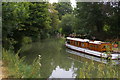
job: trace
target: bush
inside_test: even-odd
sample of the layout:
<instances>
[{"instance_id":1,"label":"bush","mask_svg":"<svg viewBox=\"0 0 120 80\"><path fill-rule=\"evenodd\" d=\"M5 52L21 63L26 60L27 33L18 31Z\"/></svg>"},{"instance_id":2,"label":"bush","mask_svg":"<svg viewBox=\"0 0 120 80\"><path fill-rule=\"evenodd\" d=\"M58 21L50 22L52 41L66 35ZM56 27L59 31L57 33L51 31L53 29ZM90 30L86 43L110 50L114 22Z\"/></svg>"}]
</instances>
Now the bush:
<instances>
[{"instance_id":1,"label":"bush","mask_svg":"<svg viewBox=\"0 0 120 80\"><path fill-rule=\"evenodd\" d=\"M6 38L4 39L3 40L3 47L8 50L9 49L14 49L14 46L12 46L19 42L16 41L12 38Z\"/></svg>"},{"instance_id":2,"label":"bush","mask_svg":"<svg viewBox=\"0 0 120 80\"><path fill-rule=\"evenodd\" d=\"M35 61L31 64L33 65L29 65L24 62L25 58L26 57L19 58L18 53L19 55L19 51L15 56L14 53L12 51L8 51L3 49L3 60L6 65L6 66L8 69L8 77L17 78L40 78L40 65L41 67L40 60L40 56L34 60Z\"/></svg>"},{"instance_id":3,"label":"bush","mask_svg":"<svg viewBox=\"0 0 120 80\"><path fill-rule=\"evenodd\" d=\"M22 40L22 45L28 44L32 42L32 39L30 37L24 36Z\"/></svg>"},{"instance_id":4,"label":"bush","mask_svg":"<svg viewBox=\"0 0 120 80\"><path fill-rule=\"evenodd\" d=\"M119 70L114 66L113 65L103 64L95 65L93 61L90 63L85 62L87 63L83 64L82 68L80 68L80 76L79 74L78 78L120 78L119 74Z\"/></svg>"}]
</instances>

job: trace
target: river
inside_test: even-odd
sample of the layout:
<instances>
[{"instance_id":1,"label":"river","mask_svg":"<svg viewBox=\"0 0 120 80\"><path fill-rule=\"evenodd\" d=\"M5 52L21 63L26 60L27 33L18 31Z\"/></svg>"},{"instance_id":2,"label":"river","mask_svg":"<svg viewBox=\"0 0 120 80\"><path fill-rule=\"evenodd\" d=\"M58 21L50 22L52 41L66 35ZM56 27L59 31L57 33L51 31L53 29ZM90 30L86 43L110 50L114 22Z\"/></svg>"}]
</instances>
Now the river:
<instances>
[{"instance_id":1,"label":"river","mask_svg":"<svg viewBox=\"0 0 120 80\"><path fill-rule=\"evenodd\" d=\"M25 62L26 61L29 64L31 64L36 57L38 57L38 55L41 55L41 69L40 67L41 71L40 74L42 78L74 78L80 75L79 72L80 74L80 69L85 62L89 62L90 60L85 58L79 57L79 58L74 55L72 55L67 52L66 51L65 43L65 39L47 39L45 40L26 45L21 48L21 52L20 54L21 56L25 56L26 58ZM96 65L101 63L99 63L99 62L95 62ZM94 72L93 74L95 74Z\"/></svg>"}]
</instances>

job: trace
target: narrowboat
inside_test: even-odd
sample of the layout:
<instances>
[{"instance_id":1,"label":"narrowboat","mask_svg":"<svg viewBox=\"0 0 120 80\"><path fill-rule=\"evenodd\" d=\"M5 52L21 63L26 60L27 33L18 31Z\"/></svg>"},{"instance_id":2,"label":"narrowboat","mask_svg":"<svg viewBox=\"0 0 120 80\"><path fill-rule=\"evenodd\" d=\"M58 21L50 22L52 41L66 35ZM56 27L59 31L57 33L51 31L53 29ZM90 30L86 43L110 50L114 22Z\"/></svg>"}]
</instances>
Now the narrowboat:
<instances>
[{"instance_id":1,"label":"narrowboat","mask_svg":"<svg viewBox=\"0 0 120 80\"><path fill-rule=\"evenodd\" d=\"M114 53L112 49L112 44L108 42L97 41L93 41L88 39L84 39L78 38L67 37L66 39L65 46L69 49L80 52L86 54L91 55L97 57L103 58L106 59L119 60L120 58L120 54L118 53Z\"/></svg>"}]
</instances>

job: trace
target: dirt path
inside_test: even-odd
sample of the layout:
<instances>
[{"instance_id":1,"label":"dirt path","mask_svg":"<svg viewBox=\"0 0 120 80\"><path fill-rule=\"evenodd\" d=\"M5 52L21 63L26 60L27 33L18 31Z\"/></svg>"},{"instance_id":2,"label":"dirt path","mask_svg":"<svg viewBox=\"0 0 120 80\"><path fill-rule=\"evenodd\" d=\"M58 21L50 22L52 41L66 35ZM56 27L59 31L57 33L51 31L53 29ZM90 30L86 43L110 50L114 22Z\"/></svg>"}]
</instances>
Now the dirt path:
<instances>
[{"instance_id":1,"label":"dirt path","mask_svg":"<svg viewBox=\"0 0 120 80\"><path fill-rule=\"evenodd\" d=\"M7 78L7 66L6 68L1 60L0 63L0 80L3 78Z\"/></svg>"}]
</instances>

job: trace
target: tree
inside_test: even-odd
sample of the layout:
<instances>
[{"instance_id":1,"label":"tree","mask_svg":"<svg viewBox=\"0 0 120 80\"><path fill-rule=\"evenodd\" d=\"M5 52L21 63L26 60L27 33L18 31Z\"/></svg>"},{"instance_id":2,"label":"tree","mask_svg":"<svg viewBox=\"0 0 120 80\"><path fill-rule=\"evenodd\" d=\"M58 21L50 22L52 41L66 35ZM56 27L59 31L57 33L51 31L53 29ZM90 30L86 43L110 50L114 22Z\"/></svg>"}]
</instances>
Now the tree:
<instances>
[{"instance_id":1,"label":"tree","mask_svg":"<svg viewBox=\"0 0 120 80\"><path fill-rule=\"evenodd\" d=\"M33 3L30 3L29 7L29 11L30 15L28 16L30 16L27 20L27 22L22 23L26 26L28 26L27 29L29 32L28 34L31 36L33 36L35 39L35 37L38 38L38 37L42 38L46 37L47 34L49 29L51 29L50 22L51 24L50 14L48 10L48 3L44 2L39 2L41 3L35 2L31 2ZM31 33L32 32L34 33Z\"/></svg>"},{"instance_id":2,"label":"tree","mask_svg":"<svg viewBox=\"0 0 120 80\"><path fill-rule=\"evenodd\" d=\"M83 27L86 32L85 28L86 29L90 31L89 32L95 31L100 32L102 32L102 29L104 16L101 11L101 4L95 3L82 3L78 2L77 5L77 10L76 8L77 12L77 16L76 16L78 19L78 27L80 24L82 28Z\"/></svg>"},{"instance_id":3,"label":"tree","mask_svg":"<svg viewBox=\"0 0 120 80\"><path fill-rule=\"evenodd\" d=\"M58 26L60 22L58 15L58 11L56 9L55 11L55 6L53 4L49 4L49 9L51 21L51 24L50 24L52 28L51 29L50 33L52 34L50 35L56 35L56 34L58 31Z\"/></svg>"},{"instance_id":4,"label":"tree","mask_svg":"<svg viewBox=\"0 0 120 80\"><path fill-rule=\"evenodd\" d=\"M55 6L55 10L59 11L58 12L59 18L61 20L63 15L67 14L71 14L73 10L73 9L70 2L60 2L58 3L54 3L53 5Z\"/></svg>"},{"instance_id":5,"label":"tree","mask_svg":"<svg viewBox=\"0 0 120 80\"><path fill-rule=\"evenodd\" d=\"M76 17L72 14L67 14L63 16L60 24L60 27L62 27L62 33L67 35L67 36L72 33L74 32L75 18Z\"/></svg>"},{"instance_id":6,"label":"tree","mask_svg":"<svg viewBox=\"0 0 120 80\"><path fill-rule=\"evenodd\" d=\"M118 32L115 31L119 30L118 25L118 19L119 11L118 2L114 3L115 2L111 3L113 2L108 3L98 2L82 3L78 2L77 4L77 8L74 10L76 10L75 13L77 20L78 18L76 26L77 32L78 33L82 34L86 34L94 36L98 39L103 40L108 37L108 38L112 36L109 35L118 35Z\"/></svg>"},{"instance_id":7,"label":"tree","mask_svg":"<svg viewBox=\"0 0 120 80\"><path fill-rule=\"evenodd\" d=\"M48 10L48 3L44 2L43 3L39 2L41 3L33 2L18 2L20 3L15 2L9 3L11 2L5 2L1 5L3 5L2 12L3 13L4 13L2 17L3 28L2 32L3 30L3 40L2 40L4 45L2 46L8 49L10 47L8 46L13 46L14 44L14 47L19 48L22 46L22 41L23 41L22 39L31 39L31 38L33 39L31 40L46 38L48 35L49 30L51 30L51 26L50 25L51 21L50 16L50 12ZM27 37L27 38L25 38L23 37ZM30 38L28 38L28 37L32 37ZM30 41L32 41L30 40L28 40Z\"/></svg>"},{"instance_id":8,"label":"tree","mask_svg":"<svg viewBox=\"0 0 120 80\"><path fill-rule=\"evenodd\" d=\"M28 5L30 3L24 3L20 2L20 3L13 2L9 3L10 2L6 2L2 3L2 13L4 13L2 16L2 25L3 25L2 29L2 33L3 39L2 38L3 46L4 47L8 49L13 43L14 45L14 39L12 39L13 37L13 33L14 35L13 31L17 29L19 28L17 27L22 26L19 24L22 24L20 23L24 21L29 17L28 8L29 10ZM19 37L20 39L20 36Z\"/></svg>"},{"instance_id":9,"label":"tree","mask_svg":"<svg viewBox=\"0 0 120 80\"><path fill-rule=\"evenodd\" d=\"M120 2L110 2L105 5L104 6L104 11L106 14L107 19L106 17L106 23L108 27L108 30L105 32L107 33L110 38L112 34L114 36L111 38L120 38L120 32L119 34L120 29L119 24L120 26L120 20L119 22L120 14Z\"/></svg>"}]
</instances>

